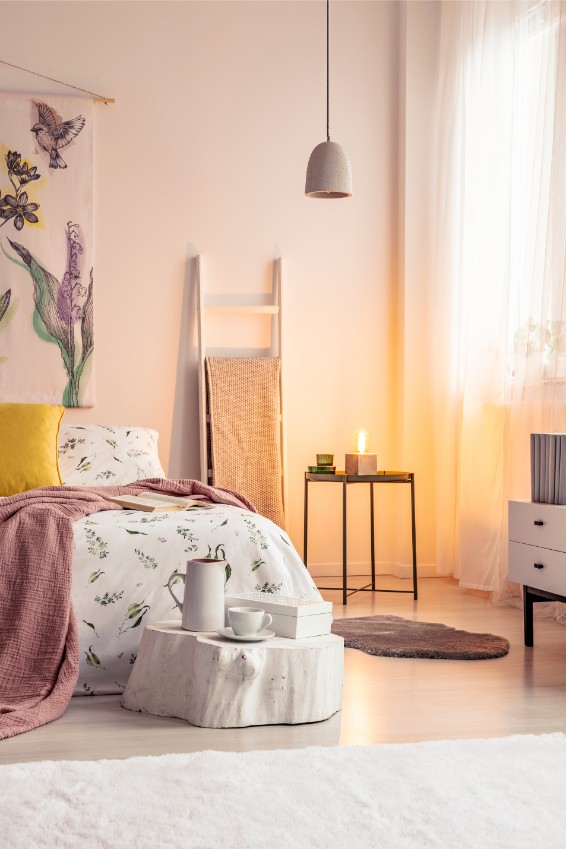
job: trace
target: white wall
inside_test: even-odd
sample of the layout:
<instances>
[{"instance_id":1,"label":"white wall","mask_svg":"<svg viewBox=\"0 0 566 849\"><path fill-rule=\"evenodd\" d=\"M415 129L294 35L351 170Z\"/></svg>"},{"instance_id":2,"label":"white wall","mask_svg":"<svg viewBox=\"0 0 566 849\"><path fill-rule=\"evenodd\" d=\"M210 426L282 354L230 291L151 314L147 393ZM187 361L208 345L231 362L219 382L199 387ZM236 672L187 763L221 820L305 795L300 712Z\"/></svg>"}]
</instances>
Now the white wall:
<instances>
[{"instance_id":1,"label":"white wall","mask_svg":"<svg viewBox=\"0 0 566 849\"><path fill-rule=\"evenodd\" d=\"M435 169L435 138L441 1L435 0L410 0L400 6L399 179L399 223L397 243L398 274L396 321L397 371L394 382L397 388L396 453L402 463L415 472L416 489L420 496L418 506L418 555L421 574L434 574L436 567L435 524L443 518L436 516L434 490L435 450L434 440L432 343L434 338L431 296L434 268L434 195L437 176ZM406 533L399 533L393 560L407 564L410 552ZM397 510L396 529L403 518L402 511Z\"/></svg>"},{"instance_id":2,"label":"white wall","mask_svg":"<svg viewBox=\"0 0 566 849\"><path fill-rule=\"evenodd\" d=\"M2 58L56 78L115 97L115 106L96 106L95 147L95 283L97 403L94 409L69 412L68 420L153 426L161 432L161 455L172 476L198 476L196 382L190 256L205 255L209 291L267 291L271 286L271 260L280 250L286 261L287 421L291 536L302 551L303 471L319 451L333 451L340 466L359 426L367 429L382 468L404 460L395 454L394 378L398 370L395 330L397 242L399 2L333 2L331 136L345 146L353 168L354 198L329 203L304 198L304 174L310 150L325 137L325 4L321 2L2 2ZM312 491L311 562L339 562L340 487L321 486ZM368 561L366 492L351 493L351 561ZM64 88L0 66L0 89L63 94ZM378 523L385 541L378 559L392 560L395 547L386 529L390 518L386 507Z\"/></svg>"}]
</instances>

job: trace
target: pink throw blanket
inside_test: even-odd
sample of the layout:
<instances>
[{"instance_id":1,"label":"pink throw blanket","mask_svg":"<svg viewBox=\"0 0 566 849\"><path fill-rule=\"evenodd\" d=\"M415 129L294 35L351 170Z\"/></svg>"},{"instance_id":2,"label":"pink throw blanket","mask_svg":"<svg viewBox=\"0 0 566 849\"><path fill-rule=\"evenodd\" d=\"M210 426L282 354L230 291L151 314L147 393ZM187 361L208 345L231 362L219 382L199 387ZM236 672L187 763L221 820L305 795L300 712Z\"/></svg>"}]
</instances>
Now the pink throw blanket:
<instances>
[{"instance_id":1,"label":"pink throw blanket","mask_svg":"<svg viewBox=\"0 0 566 849\"><path fill-rule=\"evenodd\" d=\"M213 502L227 504L257 512L244 497L230 491L207 486L195 480L178 480L147 479L127 486L91 488L73 487L48 487L28 491L0 500L0 739L16 735L52 721L63 714L73 693L78 676L79 650L77 627L71 604L73 541L73 522L97 511L121 509L117 505L106 500L104 496L140 494L147 491L157 491L169 495L202 497Z\"/></svg>"}]
</instances>

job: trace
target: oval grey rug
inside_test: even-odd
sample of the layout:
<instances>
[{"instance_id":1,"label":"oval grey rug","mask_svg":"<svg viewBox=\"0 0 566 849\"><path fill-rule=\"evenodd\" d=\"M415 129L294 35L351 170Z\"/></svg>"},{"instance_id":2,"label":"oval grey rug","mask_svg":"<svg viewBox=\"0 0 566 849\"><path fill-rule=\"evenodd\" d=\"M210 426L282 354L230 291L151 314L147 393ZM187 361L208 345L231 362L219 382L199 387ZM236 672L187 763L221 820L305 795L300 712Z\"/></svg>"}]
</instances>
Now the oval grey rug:
<instances>
[{"instance_id":1,"label":"oval grey rug","mask_svg":"<svg viewBox=\"0 0 566 849\"><path fill-rule=\"evenodd\" d=\"M475 633L457 629L438 623L431 623L408 620L397 616L378 615L373 616L333 620L332 632L345 638L345 647L358 649L372 655L395 657L414 657L419 658L472 660L502 657L508 653L510 645L507 639L488 633Z\"/></svg>"}]
</instances>

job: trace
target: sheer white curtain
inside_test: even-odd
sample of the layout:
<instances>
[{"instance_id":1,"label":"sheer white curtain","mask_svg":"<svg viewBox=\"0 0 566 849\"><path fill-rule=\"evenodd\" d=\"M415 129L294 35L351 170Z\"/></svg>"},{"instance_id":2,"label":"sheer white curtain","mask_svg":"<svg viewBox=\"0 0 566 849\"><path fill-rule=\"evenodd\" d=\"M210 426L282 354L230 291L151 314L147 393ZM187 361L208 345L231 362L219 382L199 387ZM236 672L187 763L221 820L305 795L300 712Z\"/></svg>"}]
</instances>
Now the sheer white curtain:
<instances>
[{"instance_id":1,"label":"sheer white curtain","mask_svg":"<svg viewBox=\"0 0 566 849\"><path fill-rule=\"evenodd\" d=\"M458 577L462 586L495 591L501 597L515 590L507 585L507 499L530 498L529 432L566 429L566 2L471 1L442 3L439 100L436 155L437 185L434 313L437 527L438 571Z\"/></svg>"}]
</instances>

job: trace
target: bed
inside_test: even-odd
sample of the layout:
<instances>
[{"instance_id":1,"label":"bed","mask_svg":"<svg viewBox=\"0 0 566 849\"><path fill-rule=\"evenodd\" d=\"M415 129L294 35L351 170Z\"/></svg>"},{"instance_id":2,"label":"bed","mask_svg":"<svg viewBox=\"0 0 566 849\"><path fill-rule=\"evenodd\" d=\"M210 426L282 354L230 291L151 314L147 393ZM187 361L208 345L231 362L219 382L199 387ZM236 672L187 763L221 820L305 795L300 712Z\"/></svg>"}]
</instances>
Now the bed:
<instances>
[{"instance_id":1,"label":"bed","mask_svg":"<svg viewBox=\"0 0 566 849\"><path fill-rule=\"evenodd\" d=\"M119 693L125 688L146 623L181 617L166 587L173 572L184 571L187 559L211 556L225 560L226 590L232 593L256 591L319 599L318 591L286 533L269 519L259 515L243 495L189 480L168 481L159 462L156 431L144 428L61 424L65 411L61 405L2 403L0 407L0 702L0 740L54 721L64 713L72 696ZM168 496L197 496L213 506L176 512L148 513L115 507L113 497L147 495L148 491Z\"/></svg>"},{"instance_id":2,"label":"bed","mask_svg":"<svg viewBox=\"0 0 566 849\"><path fill-rule=\"evenodd\" d=\"M75 522L72 591L73 605L78 625L80 645L80 669L75 694L90 695L122 692L136 657L144 624L181 617L166 586L173 571L184 571L187 559L210 556L226 560L226 591L233 593L259 591L305 598L321 598L318 590L286 533L269 519L241 508L218 504L209 509L193 509L179 512L149 513L123 509L91 514ZM71 485L98 486L105 484L123 484L148 478L165 477L157 452L157 433L150 429L90 425L86 426L62 426L59 438L59 464L63 483Z\"/></svg>"}]
</instances>

